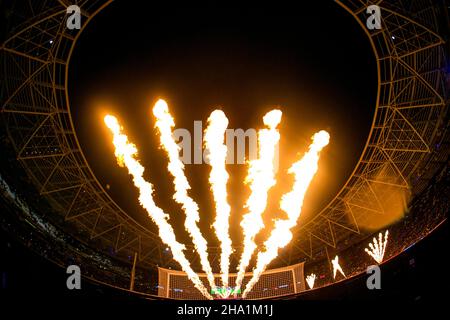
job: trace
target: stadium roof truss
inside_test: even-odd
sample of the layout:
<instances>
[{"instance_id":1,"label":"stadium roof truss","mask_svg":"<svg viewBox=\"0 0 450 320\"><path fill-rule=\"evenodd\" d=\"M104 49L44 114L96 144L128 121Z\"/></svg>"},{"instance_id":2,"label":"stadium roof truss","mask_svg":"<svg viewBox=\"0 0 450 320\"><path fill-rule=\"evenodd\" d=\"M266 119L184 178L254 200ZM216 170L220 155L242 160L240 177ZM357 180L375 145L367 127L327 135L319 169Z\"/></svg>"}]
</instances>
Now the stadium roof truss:
<instances>
[{"instance_id":1,"label":"stadium roof truss","mask_svg":"<svg viewBox=\"0 0 450 320\"><path fill-rule=\"evenodd\" d=\"M155 232L140 225L118 206L105 191L90 168L80 147L71 118L67 83L70 57L78 38L93 17L110 4L111 0L91 0L77 1L83 17L82 30L68 30L66 26L68 0L28 1L19 13L15 11L9 36L0 48L2 85L1 109L9 137L19 160L42 196L63 216L71 231L78 230L76 237L86 243L93 243L103 249L114 248L118 255L124 257L137 253L141 263L177 268L172 259L162 253L164 246ZM341 240L353 235L365 236L359 224L370 215L385 214L385 200L396 191L418 192L426 186L427 180L432 177L430 161L444 162L449 154L436 153L435 146L445 141L446 134L442 134L447 104L445 87L446 65L443 39L437 34L438 24L432 0L413 0L373 1L382 8L382 29L370 31L366 28L368 1L338 0L338 4L354 17L365 31L373 48L378 70L378 93L372 127L364 150L351 176L334 199L312 219L295 230L295 240L280 256L280 264L291 264L305 257L313 257L316 248L326 245L336 248ZM192 250L185 250L189 261L197 260ZM220 254L216 248L210 248L210 254Z\"/></svg>"}]
</instances>

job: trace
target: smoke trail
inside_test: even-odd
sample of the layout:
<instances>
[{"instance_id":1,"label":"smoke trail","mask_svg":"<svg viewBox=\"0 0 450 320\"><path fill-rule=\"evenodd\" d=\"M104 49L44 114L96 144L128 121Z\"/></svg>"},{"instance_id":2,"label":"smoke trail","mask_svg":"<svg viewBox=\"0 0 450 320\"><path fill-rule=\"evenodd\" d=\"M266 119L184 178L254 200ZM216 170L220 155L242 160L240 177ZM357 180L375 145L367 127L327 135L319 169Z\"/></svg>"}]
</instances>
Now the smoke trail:
<instances>
[{"instance_id":1,"label":"smoke trail","mask_svg":"<svg viewBox=\"0 0 450 320\"><path fill-rule=\"evenodd\" d=\"M142 207L145 208L151 218L156 224L159 230L159 235L163 242L169 246L172 252L174 258L180 265L182 269L187 275L189 279L193 282L195 287L208 299L212 298L196 273L191 269L190 265L183 252L185 246L176 241L174 230L168 222L169 216L160 208L154 203L153 194L153 186L143 178L144 169L137 159L137 149L135 145L129 142L127 136L122 133L122 129L115 117L109 115L104 118L104 122L113 134L113 143L115 147L115 155L120 166L127 168L129 173L133 178L134 185L139 189L139 201Z\"/></svg>"},{"instance_id":2,"label":"smoke trail","mask_svg":"<svg viewBox=\"0 0 450 320\"><path fill-rule=\"evenodd\" d=\"M244 234L244 247L238 268L238 274L236 280L236 285L235 292L238 292L241 287L245 271L256 248L255 237L264 226L262 216L262 214L266 208L269 189L274 186L276 182L274 177L275 173L274 166L275 150L280 138L278 130L276 129L281 120L282 112L279 110L272 110L264 116L263 120L268 129L259 130L258 135L258 139L259 149L258 158L250 162L246 182L250 183L250 187L251 193L246 203L246 207L248 211L243 217L241 224Z\"/></svg>"},{"instance_id":3,"label":"smoke trail","mask_svg":"<svg viewBox=\"0 0 450 320\"><path fill-rule=\"evenodd\" d=\"M313 142L310 146L308 152L304 155L302 159L292 165L288 172L294 174L295 180L292 191L283 195L280 204L281 209L287 214L288 219L284 220L277 220L269 238L264 242L265 250L260 252L257 257L257 262L256 267L253 271L253 275L241 296L245 298L259 279L261 275L265 270L267 266L273 259L277 257L279 249L284 247L292 240L292 233L290 229L295 226L300 215L305 195L308 188L312 180L318 169L319 152L329 143L329 134L325 131L320 131L313 136Z\"/></svg>"},{"instance_id":4,"label":"smoke trail","mask_svg":"<svg viewBox=\"0 0 450 320\"><path fill-rule=\"evenodd\" d=\"M229 235L229 220L231 208L227 200L227 182L229 178L226 168L227 147L224 143L225 137L225 132L228 125L228 120L224 113L219 110L214 110L211 114L208 120L209 124L204 134L205 143L205 147L208 152L208 158L211 168L209 180L214 198L216 210L216 217L213 225L215 230L216 235L221 244L221 258L220 262L222 283L223 287L228 288L229 269L230 257L232 253L232 242ZM229 295L228 290L226 290L225 297Z\"/></svg>"},{"instance_id":5,"label":"smoke trail","mask_svg":"<svg viewBox=\"0 0 450 320\"><path fill-rule=\"evenodd\" d=\"M160 144L166 150L169 160L168 169L174 179L175 193L173 197L175 201L181 205L186 215L185 224L185 228L192 238L195 247L200 257L200 262L203 270L206 274L212 290L216 292L216 286L214 280L214 276L208 258L207 247L207 243L200 230L197 224L200 220L198 204L187 194L190 187L189 183L184 173L184 165L179 156L179 147L176 143L173 137L172 129L175 125L174 120L169 111L167 103L163 100L159 100L155 105L153 109L153 113L157 120L155 125L160 134Z\"/></svg>"}]
</instances>

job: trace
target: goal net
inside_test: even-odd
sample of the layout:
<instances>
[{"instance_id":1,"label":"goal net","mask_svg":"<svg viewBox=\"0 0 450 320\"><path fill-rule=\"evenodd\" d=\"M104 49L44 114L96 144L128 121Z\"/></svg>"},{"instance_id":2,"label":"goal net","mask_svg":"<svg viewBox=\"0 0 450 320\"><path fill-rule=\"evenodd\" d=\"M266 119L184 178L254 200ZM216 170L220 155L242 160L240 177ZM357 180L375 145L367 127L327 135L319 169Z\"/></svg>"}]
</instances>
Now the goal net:
<instances>
[{"instance_id":1,"label":"goal net","mask_svg":"<svg viewBox=\"0 0 450 320\"><path fill-rule=\"evenodd\" d=\"M305 290L305 282L303 270L304 263L302 263L280 268L268 270L263 273L251 292L247 295L247 299L258 299L278 297L280 296L294 294ZM158 296L176 299L199 300L206 299L194 286L185 273L181 271L177 271L163 268L158 268ZM206 274L198 274L203 283L211 293L211 289L207 280ZM234 288L237 274L229 274L229 287ZM252 278L252 272L247 272L244 278L242 288L245 289L247 282ZM221 285L220 274L215 274L215 283L219 288Z\"/></svg>"}]
</instances>

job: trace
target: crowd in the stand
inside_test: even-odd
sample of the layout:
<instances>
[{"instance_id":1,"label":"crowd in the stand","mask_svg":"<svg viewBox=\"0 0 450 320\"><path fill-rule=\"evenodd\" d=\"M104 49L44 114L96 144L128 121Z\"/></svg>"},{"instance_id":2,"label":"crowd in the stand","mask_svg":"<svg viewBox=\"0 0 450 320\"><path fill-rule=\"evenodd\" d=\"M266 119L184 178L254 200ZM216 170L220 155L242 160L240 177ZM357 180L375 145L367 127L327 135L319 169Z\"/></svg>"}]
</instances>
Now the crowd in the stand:
<instances>
[{"instance_id":1,"label":"crowd in the stand","mask_svg":"<svg viewBox=\"0 0 450 320\"><path fill-rule=\"evenodd\" d=\"M0 226L7 232L33 251L61 266L66 267L73 264L80 266L83 275L108 284L125 289L130 288L130 265L110 257L83 244L60 230L37 214L29 204L13 189L8 185L1 175L0 177L0 188L2 195L0 205L1 212L0 219ZM154 274L145 269L137 268L135 279L135 290L151 294L157 294L157 281Z\"/></svg>"}]
</instances>

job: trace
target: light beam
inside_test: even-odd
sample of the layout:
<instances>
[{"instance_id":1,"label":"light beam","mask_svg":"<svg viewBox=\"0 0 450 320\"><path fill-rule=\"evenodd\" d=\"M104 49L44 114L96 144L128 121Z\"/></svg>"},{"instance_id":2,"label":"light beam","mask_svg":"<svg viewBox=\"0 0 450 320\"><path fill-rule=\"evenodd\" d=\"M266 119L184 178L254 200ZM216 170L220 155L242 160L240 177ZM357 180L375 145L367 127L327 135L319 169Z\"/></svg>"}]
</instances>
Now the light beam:
<instances>
[{"instance_id":1,"label":"light beam","mask_svg":"<svg viewBox=\"0 0 450 320\"><path fill-rule=\"evenodd\" d=\"M313 274L311 274L306 277L306 281L310 289L313 289L314 287L316 276L316 275L312 273Z\"/></svg>"},{"instance_id":2,"label":"light beam","mask_svg":"<svg viewBox=\"0 0 450 320\"><path fill-rule=\"evenodd\" d=\"M378 264L382 263L384 257L385 251L387 245L389 233L387 229L384 236L384 240L381 231L378 236L378 241L374 236L373 240L373 244L369 242L369 248L365 248L365 252L373 258Z\"/></svg>"}]
</instances>

